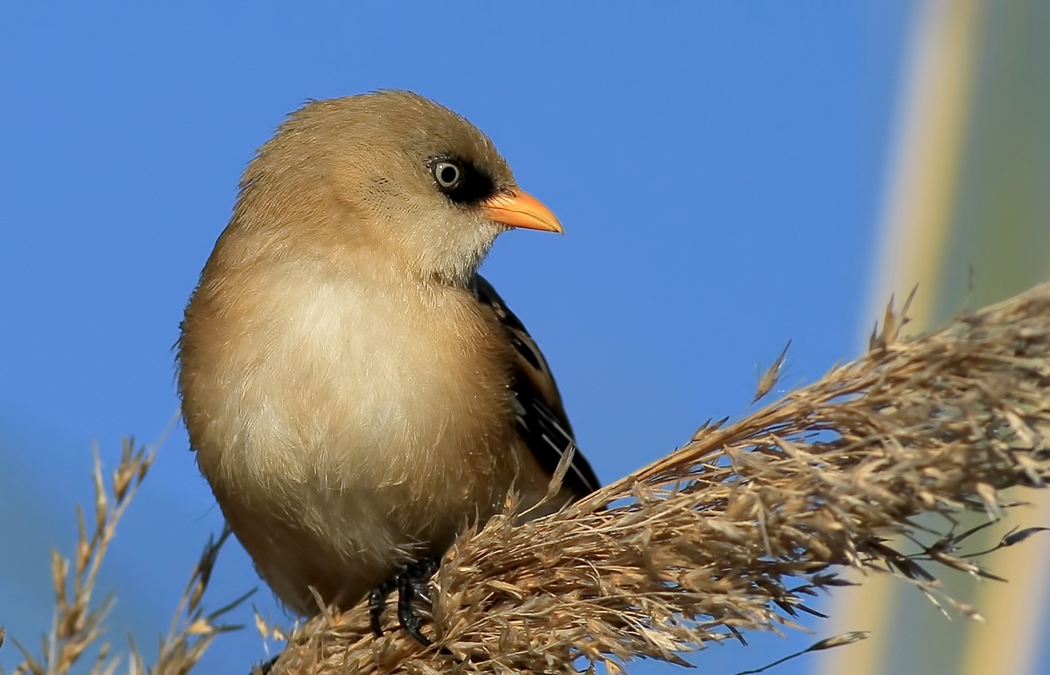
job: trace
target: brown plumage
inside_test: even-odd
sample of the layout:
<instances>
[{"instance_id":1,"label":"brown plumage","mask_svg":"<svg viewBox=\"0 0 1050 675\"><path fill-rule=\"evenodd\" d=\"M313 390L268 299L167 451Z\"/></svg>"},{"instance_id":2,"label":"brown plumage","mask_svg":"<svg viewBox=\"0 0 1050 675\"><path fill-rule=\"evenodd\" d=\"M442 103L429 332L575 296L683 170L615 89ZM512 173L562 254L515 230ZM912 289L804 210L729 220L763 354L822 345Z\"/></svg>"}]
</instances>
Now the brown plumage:
<instances>
[{"instance_id":1,"label":"brown plumage","mask_svg":"<svg viewBox=\"0 0 1050 675\"><path fill-rule=\"evenodd\" d=\"M190 441L227 520L278 597L297 613L317 612L310 586L327 602L347 607L415 560L443 553L462 529L499 511L509 490L519 493L523 509L542 500L555 465L574 440L554 382L535 343L488 283L475 272L498 234L513 227L562 231L552 213L518 188L509 168L487 137L461 116L407 91L378 93L310 103L287 120L247 167L232 219L218 241L187 308L179 346L179 385ZM578 450L555 508L598 487L593 471Z\"/></svg>"}]
</instances>

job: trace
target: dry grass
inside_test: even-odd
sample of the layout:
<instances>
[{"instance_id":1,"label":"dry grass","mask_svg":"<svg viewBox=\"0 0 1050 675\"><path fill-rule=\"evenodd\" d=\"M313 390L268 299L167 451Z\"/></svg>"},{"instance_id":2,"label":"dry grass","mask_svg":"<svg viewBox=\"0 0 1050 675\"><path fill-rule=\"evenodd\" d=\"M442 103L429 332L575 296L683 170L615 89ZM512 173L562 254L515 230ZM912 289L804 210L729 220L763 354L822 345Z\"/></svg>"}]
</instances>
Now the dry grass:
<instances>
[{"instance_id":1,"label":"dry grass","mask_svg":"<svg viewBox=\"0 0 1050 675\"><path fill-rule=\"evenodd\" d=\"M341 614L328 610L295 631L270 673L400 672L421 673L498 671L572 672L603 662L613 674L639 656L681 663L681 655L713 642L741 637L741 631L787 628L816 591L844 584L838 575L847 568L898 575L935 601L973 617L975 611L942 595L933 571L945 567L991 577L959 548L972 531L957 532L956 515L975 510L996 519L1013 504L1001 491L1014 486L1041 487L1050 473L1050 454L1044 440L1050 432L1050 285L1043 285L1005 303L960 319L928 337L901 339L901 316L889 310L866 355L736 423L705 424L684 447L551 517L520 525L503 516L460 538L432 582L434 647L424 647L395 630L375 640L363 606ZM79 536L72 562L54 554L55 617L38 658L20 644L24 659L15 674L65 675L100 641L111 597L92 606L98 571L120 519L150 467L154 456L128 442L107 491L96 454L94 515L90 527L78 509ZM214 639L229 627L217 621L244 598L207 614L201 601L226 532L204 548L154 665L147 668L133 643L126 666L129 673L189 673ZM92 675L114 673L120 662L103 643L89 660ZM939 534L915 525L914 516L931 512L941 515ZM760 382L756 400L774 389L779 361ZM890 538L911 540L915 552L907 555L890 547ZM852 634L819 642L809 650L827 648L859 638ZM1041 527L1009 534L999 545L1016 544Z\"/></svg>"},{"instance_id":2,"label":"dry grass","mask_svg":"<svg viewBox=\"0 0 1050 675\"><path fill-rule=\"evenodd\" d=\"M72 561L52 551L52 579L56 600L51 630L42 638L42 651L39 657L14 640L24 659L13 671L15 675L66 675L95 647L89 672L93 675L112 675L120 664L120 656L112 656L109 642L98 644L104 633L103 622L114 602L112 593L93 605L99 570L116 532L117 525L145 477L154 459L155 451L142 448L136 450L133 440L124 440L120 462L112 473L109 489L105 485L102 467L96 448L94 468L94 511L89 534L83 508L77 507L78 537ZM201 604L219 549L230 533L225 531L218 539L209 541L193 571L167 635L162 637L157 662L148 668L133 641L130 646L126 670L131 674L182 675L191 670L217 635L237 627L218 625L216 620L242 601L243 597L219 610L206 614ZM4 628L0 626L0 647L4 638Z\"/></svg>"},{"instance_id":3,"label":"dry grass","mask_svg":"<svg viewBox=\"0 0 1050 675\"><path fill-rule=\"evenodd\" d=\"M679 663L681 654L747 631L787 628L815 591L843 584L838 575L845 567L895 574L943 604L974 617L974 611L943 596L932 572L947 567L978 575L987 574L958 548L968 532L956 533L955 516L975 510L997 519L1012 503L1001 492L1013 486L1041 487L1050 470L1045 441L1050 429L1050 284L999 305L961 318L939 332L913 339L900 338L901 317L889 310L866 355L735 423L704 425L684 447L553 516L519 526L503 516L460 538L431 584L435 646L426 648L395 630L379 640L372 637L364 606L339 615L327 610L295 633L271 673L398 672L566 672L604 662L613 674L632 658L647 657ZM942 526L933 543L921 544L914 515L940 513ZM888 545L891 537L914 540L917 553L905 555ZM775 371L761 381L758 399L774 387ZM1003 541L1007 546L1032 533L1028 529Z\"/></svg>"}]
</instances>

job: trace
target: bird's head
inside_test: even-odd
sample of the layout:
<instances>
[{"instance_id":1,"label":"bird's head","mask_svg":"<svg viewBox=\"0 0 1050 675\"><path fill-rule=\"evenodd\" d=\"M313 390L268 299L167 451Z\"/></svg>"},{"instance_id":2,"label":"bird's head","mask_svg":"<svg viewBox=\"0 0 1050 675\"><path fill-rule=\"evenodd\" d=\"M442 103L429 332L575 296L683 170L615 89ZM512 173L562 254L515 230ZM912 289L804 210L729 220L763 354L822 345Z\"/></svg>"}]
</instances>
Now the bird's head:
<instances>
[{"instance_id":1,"label":"bird's head","mask_svg":"<svg viewBox=\"0 0 1050 675\"><path fill-rule=\"evenodd\" d=\"M269 232L276 246L348 247L358 251L374 250L381 260L403 266L411 273L463 284L476 270L498 234L513 227L562 232L559 221L543 204L518 188L511 171L488 137L463 117L417 94L399 91L382 91L370 94L311 102L289 117L272 140L264 145L247 169L231 226Z\"/></svg>"}]
</instances>

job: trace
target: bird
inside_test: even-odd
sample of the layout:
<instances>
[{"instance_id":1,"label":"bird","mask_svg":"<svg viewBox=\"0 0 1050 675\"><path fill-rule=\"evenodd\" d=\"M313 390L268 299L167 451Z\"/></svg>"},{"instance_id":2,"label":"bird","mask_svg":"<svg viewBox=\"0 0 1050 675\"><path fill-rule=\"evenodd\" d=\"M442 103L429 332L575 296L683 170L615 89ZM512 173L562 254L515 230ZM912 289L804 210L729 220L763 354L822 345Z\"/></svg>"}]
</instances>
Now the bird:
<instances>
[{"instance_id":1,"label":"bird","mask_svg":"<svg viewBox=\"0 0 1050 675\"><path fill-rule=\"evenodd\" d=\"M382 617L388 595L397 590L399 627L427 645L411 602L426 595L426 580L459 534L501 512L513 493L521 519L543 516L598 489L598 477L578 447L548 363L527 330L478 270L497 237L512 228L563 233L563 226L547 207L519 187L509 166L488 137L464 117L420 95L402 90L382 90L340 98L310 101L287 118L247 164L229 224L220 235L186 307L177 345L177 383L190 445L230 528L250 555L257 571L287 609L306 617L318 613L320 602L346 610L367 597L375 635L383 635ZM547 488L560 461L566 474L552 499Z\"/></svg>"}]
</instances>

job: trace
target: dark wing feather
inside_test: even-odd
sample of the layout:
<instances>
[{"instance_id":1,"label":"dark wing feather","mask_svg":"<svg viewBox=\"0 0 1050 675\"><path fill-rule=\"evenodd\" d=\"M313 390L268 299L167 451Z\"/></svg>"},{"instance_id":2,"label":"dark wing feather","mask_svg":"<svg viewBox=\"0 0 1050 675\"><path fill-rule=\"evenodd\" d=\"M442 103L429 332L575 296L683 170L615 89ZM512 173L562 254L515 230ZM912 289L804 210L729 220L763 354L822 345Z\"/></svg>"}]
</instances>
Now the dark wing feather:
<instances>
[{"instance_id":1,"label":"dark wing feather","mask_svg":"<svg viewBox=\"0 0 1050 675\"><path fill-rule=\"evenodd\" d=\"M542 467L552 475L566 452L571 448L575 449L572 462L562 484L580 497L598 489L600 483L589 463L577 446L556 385L544 356L521 322L506 306L493 287L480 275L475 276L474 290L479 301L491 309L502 325L518 356L517 363L514 369L512 386L517 398L517 428Z\"/></svg>"}]
</instances>

